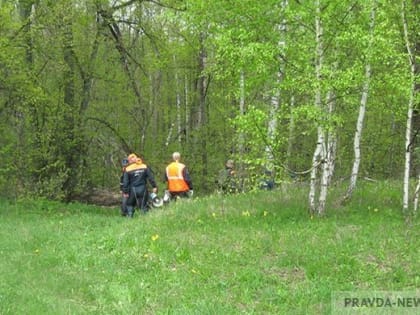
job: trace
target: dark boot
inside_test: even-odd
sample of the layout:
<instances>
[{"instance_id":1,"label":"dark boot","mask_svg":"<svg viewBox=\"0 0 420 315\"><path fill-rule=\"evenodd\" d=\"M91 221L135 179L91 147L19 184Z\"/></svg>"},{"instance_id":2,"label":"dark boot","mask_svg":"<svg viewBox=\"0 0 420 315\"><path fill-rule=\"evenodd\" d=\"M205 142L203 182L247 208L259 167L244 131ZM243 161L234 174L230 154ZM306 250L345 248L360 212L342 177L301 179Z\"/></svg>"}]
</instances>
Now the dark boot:
<instances>
[{"instance_id":1,"label":"dark boot","mask_svg":"<svg viewBox=\"0 0 420 315\"><path fill-rule=\"evenodd\" d=\"M127 209L127 217L129 218L133 218L134 212L134 208L130 206L128 206Z\"/></svg>"}]
</instances>

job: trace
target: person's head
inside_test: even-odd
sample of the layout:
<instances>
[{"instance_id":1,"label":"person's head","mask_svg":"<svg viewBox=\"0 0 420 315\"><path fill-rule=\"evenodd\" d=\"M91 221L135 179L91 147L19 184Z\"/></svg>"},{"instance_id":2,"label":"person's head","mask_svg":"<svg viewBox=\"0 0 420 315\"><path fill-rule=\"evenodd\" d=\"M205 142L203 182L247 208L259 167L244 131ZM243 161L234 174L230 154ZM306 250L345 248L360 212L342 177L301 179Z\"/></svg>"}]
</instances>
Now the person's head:
<instances>
[{"instance_id":1,"label":"person's head","mask_svg":"<svg viewBox=\"0 0 420 315\"><path fill-rule=\"evenodd\" d=\"M227 166L225 167L232 168L234 167L234 161L230 159L231 160L227 160L225 165Z\"/></svg>"},{"instance_id":2,"label":"person's head","mask_svg":"<svg viewBox=\"0 0 420 315\"><path fill-rule=\"evenodd\" d=\"M172 155L172 159L175 161L179 161L181 157L181 154L178 152L174 152Z\"/></svg>"},{"instance_id":3,"label":"person's head","mask_svg":"<svg viewBox=\"0 0 420 315\"><path fill-rule=\"evenodd\" d=\"M138 159L138 156L134 153L132 153L127 157L128 161L129 164L136 163Z\"/></svg>"}]
</instances>

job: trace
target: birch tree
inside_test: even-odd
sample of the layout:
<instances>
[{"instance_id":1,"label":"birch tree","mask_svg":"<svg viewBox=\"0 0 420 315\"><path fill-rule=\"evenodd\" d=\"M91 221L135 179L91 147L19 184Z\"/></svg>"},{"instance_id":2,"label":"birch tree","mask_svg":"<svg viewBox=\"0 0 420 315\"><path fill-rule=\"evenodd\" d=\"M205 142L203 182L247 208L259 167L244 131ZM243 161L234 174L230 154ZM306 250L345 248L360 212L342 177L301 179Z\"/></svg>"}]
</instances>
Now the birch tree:
<instances>
[{"instance_id":1,"label":"birch tree","mask_svg":"<svg viewBox=\"0 0 420 315\"><path fill-rule=\"evenodd\" d=\"M198 98L198 115L197 120L195 128L200 130L199 134L203 137L200 140L200 151L201 161L200 165L202 165L201 173L204 179L207 177L208 171L207 138L208 106L207 108L208 101L207 94L209 86L209 78L206 73L207 65L207 59L208 55L207 49L205 45L205 39L207 35L205 31L200 32L200 46L198 58L199 70L199 76L197 84ZM207 183L204 183L204 190L206 187ZM196 142L200 139L196 138Z\"/></svg>"},{"instance_id":2,"label":"birch tree","mask_svg":"<svg viewBox=\"0 0 420 315\"><path fill-rule=\"evenodd\" d=\"M182 116L181 97L181 93L180 86L184 86L183 85L180 81L178 70L179 69L175 69L175 78L176 108L176 116L177 136L177 140L180 146L181 142L182 138L181 138L183 126L182 125L182 119L181 114ZM173 58L174 62L174 66L176 63L176 57L174 54Z\"/></svg>"},{"instance_id":3,"label":"birch tree","mask_svg":"<svg viewBox=\"0 0 420 315\"><path fill-rule=\"evenodd\" d=\"M81 182L89 182L90 186L114 185L110 172L120 172L112 159L134 148L161 164L175 147L186 152L198 187L208 193L214 180L211 176L233 152L246 166L246 171L253 176L261 175L262 166L283 166L303 179L310 169L310 206L312 215L325 212L330 184L334 177L347 175L351 167L354 186L361 175L396 177L405 161L395 148L404 146L414 150L416 133L417 91L413 99L410 142L403 144L402 125L406 125L407 68L402 64L401 1L396 5L390 1L300 1L274 0L254 1L198 0L154 2L150 1L88 1L75 3L17 0L1 2L0 80L1 141L0 160L18 163L7 155L27 153L29 170L28 187L35 183L45 196L66 186L82 190ZM409 38L413 56L417 56L414 19L416 1L405 0ZM373 39L369 40L370 8L378 2ZM414 175L418 162L412 150L407 174ZM73 165L78 183L65 183ZM178 10L169 7L181 5ZM411 195L406 202L411 205Z\"/></svg>"},{"instance_id":4,"label":"birch tree","mask_svg":"<svg viewBox=\"0 0 420 315\"><path fill-rule=\"evenodd\" d=\"M277 116L281 101L282 103L281 89L280 87L285 71L284 59L287 59L284 55L284 48L286 45L286 40L287 24L285 11L287 10L288 2L287 0L283 0L281 3L281 12L283 16L279 17L282 19L280 24L278 25L277 30L279 34L278 47L279 55L283 56L278 58L278 70L275 76L275 85L272 97L271 98L271 104L268 124L268 128L267 135L269 144L267 145L265 150L267 155L267 169L273 173L274 161L273 148L272 144L275 140L275 134L278 128L278 121Z\"/></svg>"},{"instance_id":5,"label":"birch tree","mask_svg":"<svg viewBox=\"0 0 420 315\"><path fill-rule=\"evenodd\" d=\"M410 80L409 98L407 108L406 132L405 135L405 165L404 170L403 193L403 213L408 216L409 206L410 186L411 160L414 142L412 136L413 115L417 91L418 87L416 83L416 74L417 76L415 48L413 50L413 43L410 38L409 23L407 17L407 0L402 0L401 7L401 14L404 33L404 37L409 66L411 75ZM414 9L417 9L418 3L414 1ZM412 208L417 209L416 205ZM415 202L418 199L414 198Z\"/></svg>"},{"instance_id":6,"label":"birch tree","mask_svg":"<svg viewBox=\"0 0 420 315\"><path fill-rule=\"evenodd\" d=\"M324 162L326 153L325 142L325 132L324 127L320 124L317 125L317 140L315 150L312 159L312 166L310 176L309 205L311 214L316 214L322 215L325 209L323 203L319 208L316 201L318 181L317 173L320 164ZM321 16L321 9L320 0L315 0L315 41L316 45L315 52L315 79L316 83L315 94L315 107L320 113L323 111L322 106L322 92L321 88L322 84L322 77L321 73L323 65L324 54L323 41L323 30Z\"/></svg>"},{"instance_id":7,"label":"birch tree","mask_svg":"<svg viewBox=\"0 0 420 315\"><path fill-rule=\"evenodd\" d=\"M413 212L414 216L417 216L418 211L418 207L420 191L420 173L417 180L417 184L414 193L414 199Z\"/></svg>"},{"instance_id":8,"label":"birch tree","mask_svg":"<svg viewBox=\"0 0 420 315\"><path fill-rule=\"evenodd\" d=\"M349 200L353 194L353 190L355 189L358 176L361 159L361 150L360 146L365 116L368 97L371 78L371 63L370 63L372 47L374 39L375 22L376 6L377 6L376 1L373 0L370 14L369 31L368 43L366 53L366 59L364 80L361 97L358 116L357 120L353 146L354 154L354 160L350 178L350 183L345 196L344 197L344 201Z\"/></svg>"}]
</instances>

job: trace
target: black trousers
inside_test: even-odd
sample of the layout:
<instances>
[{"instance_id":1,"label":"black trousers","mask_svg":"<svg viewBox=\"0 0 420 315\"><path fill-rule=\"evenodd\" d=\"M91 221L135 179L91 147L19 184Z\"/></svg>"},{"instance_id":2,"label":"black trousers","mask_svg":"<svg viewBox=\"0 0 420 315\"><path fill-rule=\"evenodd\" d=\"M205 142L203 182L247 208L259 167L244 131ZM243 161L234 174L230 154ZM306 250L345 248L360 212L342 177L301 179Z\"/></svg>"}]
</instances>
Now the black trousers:
<instances>
[{"instance_id":1,"label":"black trousers","mask_svg":"<svg viewBox=\"0 0 420 315\"><path fill-rule=\"evenodd\" d=\"M145 185L140 185L142 186L137 186L131 187L128 199L127 200L127 211L129 216L131 216L134 214L136 206L142 210L144 212L148 211L148 192Z\"/></svg>"}]
</instances>

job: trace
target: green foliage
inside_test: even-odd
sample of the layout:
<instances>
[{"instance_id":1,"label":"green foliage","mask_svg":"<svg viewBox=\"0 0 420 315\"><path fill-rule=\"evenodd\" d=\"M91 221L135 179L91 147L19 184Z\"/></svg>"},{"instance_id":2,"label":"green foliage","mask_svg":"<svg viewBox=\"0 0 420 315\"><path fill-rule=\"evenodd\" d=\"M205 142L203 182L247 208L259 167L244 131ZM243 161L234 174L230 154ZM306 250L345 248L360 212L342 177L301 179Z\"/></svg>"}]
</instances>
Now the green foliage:
<instances>
[{"instance_id":1,"label":"green foliage","mask_svg":"<svg viewBox=\"0 0 420 315\"><path fill-rule=\"evenodd\" d=\"M267 131L267 127L270 119L274 119L268 116L267 111L253 106L250 106L244 115L236 116L231 122L236 132L235 142L243 144L243 152L238 152L236 159L238 165L242 163L246 166L246 170L239 174L242 179L247 181L247 189L258 186L257 183L268 165L272 165L273 169L280 171L285 158L284 153L284 148L287 140L286 135L288 130L277 129L273 134L269 135ZM278 122L285 120L286 118L285 114L278 112L275 118ZM277 174L280 178L280 172Z\"/></svg>"},{"instance_id":2,"label":"green foliage","mask_svg":"<svg viewBox=\"0 0 420 315\"><path fill-rule=\"evenodd\" d=\"M380 290L385 291L415 290L420 284L418 273L419 223L418 219L408 226L404 222L398 202L399 184L392 182L362 183L363 188L345 208L336 208L323 218L310 218L305 206L306 186L282 185L279 190L223 197L214 196L175 203L130 220L120 217L118 208L101 208L75 203L65 204L43 200L19 200L15 202L0 200L0 253L3 258L0 262L0 314L30 313L35 314L99 313L208 314L329 314L331 305L331 294L336 291Z\"/></svg>"},{"instance_id":3,"label":"green foliage","mask_svg":"<svg viewBox=\"0 0 420 315\"><path fill-rule=\"evenodd\" d=\"M114 8L106 1L87 1L82 4L65 1L29 1L34 7L28 11L28 1L3 1L0 8L0 150L1 170L0 191L4 193L40 195L59 199L74 192L100 186L115 189L118 184L121 158L131 151L140 152L160 177L173 150L181 150L191 171L197 190L204 194L214 190L214 178L226 159L238 153L238 143L247 148L234 159L243 162L252 184L268 161L267 147L275 158L275 169L279 172L283 163L296 170L308 169L315 144L316 127L320 125L336 133L338 140L335 177L348 177L353 156L352 144L367 62L371 65L372 71L361 151L361 174L371 177L398 177L402 169L405 120L410 80L407 57L401 32L400 4L389 1L377 1L375 29L370 33L370 13L375 2L331 1L322 6L321 17L324 33L322 80L315 80L314 60L315 46L314 21L314 2L265 0L259 1L194 0L181 2L126 1ZM278 94L277 129L272 137L268 135L268 122L273 119L271 101ZM414 39L418 17L410 2L407 12L410 23L410 34ZM314 91L318 86L322 93L322 108L314 107ZM327 92L334 95L334 111L328 113ZM65 101L66 88L73 87L72 102ZM14 193L10 193L9 182L20 183ZM198 82L206 77L205 91L200 91ZM239 101L244 101L245 115L239 114ZM240 86L240 74L244 75L244 86Z\"/></svg>"}]
</instances>

